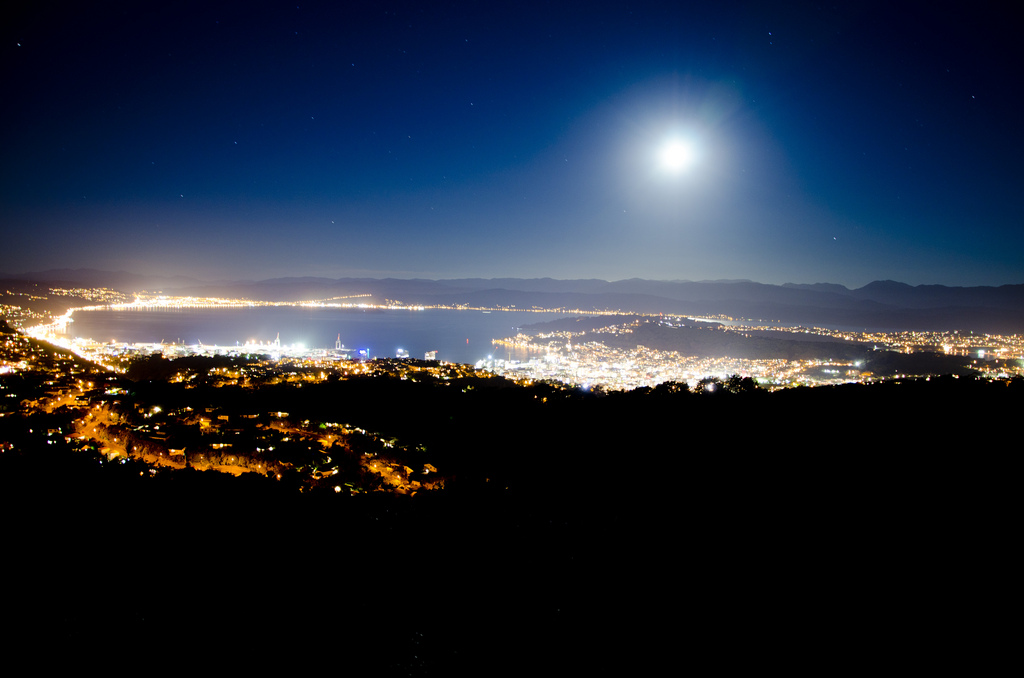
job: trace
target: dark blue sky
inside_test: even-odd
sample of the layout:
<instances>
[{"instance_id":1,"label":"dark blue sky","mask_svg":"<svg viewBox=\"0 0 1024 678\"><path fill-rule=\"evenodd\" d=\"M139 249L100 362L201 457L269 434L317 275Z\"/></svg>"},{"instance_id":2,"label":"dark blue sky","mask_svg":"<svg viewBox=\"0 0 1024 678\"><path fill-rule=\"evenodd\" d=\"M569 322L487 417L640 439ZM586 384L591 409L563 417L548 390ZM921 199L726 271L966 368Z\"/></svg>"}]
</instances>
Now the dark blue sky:
<instances>
[{"instance_id":1,"label":"dark blue sky","mask_svg":"<svg viewBox=\"0 0 1024 678\"><path fill-rule=\"evenodd\" d=\"M2 182L0 271L12 273L61 267L87 267L216 278L264 278L291 275L399 277L514 277L700 279L745 278L770 283L827 281L859 286L876 279L961 285L1024 283L1024 204L1022 200L1021 53L1010 16L974 3L545 3L297 3L137 3L78 7L41 3L5 19L3 29ZM669 172L660 161L660 152L672 138L692 143L696 160L682 172Z\"/></svg>"}]
</instances>

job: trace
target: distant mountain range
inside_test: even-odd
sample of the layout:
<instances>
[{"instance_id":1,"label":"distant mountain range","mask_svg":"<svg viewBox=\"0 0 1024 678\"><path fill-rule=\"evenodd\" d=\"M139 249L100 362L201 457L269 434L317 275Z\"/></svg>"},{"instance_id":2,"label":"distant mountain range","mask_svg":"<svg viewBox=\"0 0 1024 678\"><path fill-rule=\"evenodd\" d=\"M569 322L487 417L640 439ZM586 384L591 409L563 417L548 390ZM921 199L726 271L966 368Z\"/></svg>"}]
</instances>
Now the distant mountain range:
<instances>
[{"instance_id":1,"label":"distant mountain range","mask_svg":"<svg viewBox=\"0 0 1024 678\"><path fill-rule=\"evenodd\" d=\"M396 300L410 304L462 304L485 307L552 308L702 315L724 314L729 316L814 325L846 326L861 329L965 330L1006 334L1024 332L1024 284L983 287L912 286L894 281L877 281L856 289L829 283L772 285L746 281L656 281L637 278L610 282L596 279L558 280L554 279L476 278L442 280L296 277L253 281L228 281L208 282L182 277L164 278L86 269L60 269L1 278L82 286L104 286L124 291L161 290L167 294L283 301L311 300L369 294L368 301Z\"/></svg>"}]
</instances>

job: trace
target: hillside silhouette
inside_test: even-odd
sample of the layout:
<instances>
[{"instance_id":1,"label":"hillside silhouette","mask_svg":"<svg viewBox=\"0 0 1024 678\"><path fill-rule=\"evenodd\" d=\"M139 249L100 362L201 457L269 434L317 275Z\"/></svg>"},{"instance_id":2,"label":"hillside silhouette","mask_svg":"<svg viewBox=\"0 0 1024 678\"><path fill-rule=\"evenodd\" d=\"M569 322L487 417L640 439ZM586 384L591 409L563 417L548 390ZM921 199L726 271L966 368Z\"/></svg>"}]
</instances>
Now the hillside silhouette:
<instances>
[{"instance_id":1,"label":"hillside silhouette","mask_svg":"<svg viewBox=\"0 0 1024 678\"><path fill-rule=\"evenodd\" d=\"M742 637L768 656L784 641L770 621L785 613L789 629L825 649L845 644L812 620L824 615L841 634L854 634L862 621L889 633L906 623L871 616L898 596L919 634L961 633L961 616L982 612L957 582L967 575L983 593L1001 579L991 573L989 541L1002 531L1013 491L1006 470L1018 437L1010 425L1024 401L1024 383L948 377L764 393L748 380L707 381L693 392L680 383L605 395L542 384L522 388L499 378L428 382L368 377L294 387L189 389L136 375L131 399L247 411L288 408L292 417L342 419L405 442L406 455L426 454L450 479L443 492L404 496L297 491L269 477L249 473L239 478L189 469L152 475L144 464L98 465L89 455L44 443L58 420L3 418L3 437L16 447L0 456L0 492L6 514L20 517L7 539L23 589L9 609L25 630L48 624L60 644L86 652L114 627L175 643L190 657L197 633L274 639L276 647L304 647L312 630L329 636L347 666L387 674L469 673L481 665L525 668L542 659L567 667L656 667L666 655L678 628L660 612L684 609L692 640L726 649L723 637ZM939 583L947 589L940 606L931 594ZM28 646L51 641L22 632ZM652 639L665 647L636 655Z\"/></svg>"}]
</instances>

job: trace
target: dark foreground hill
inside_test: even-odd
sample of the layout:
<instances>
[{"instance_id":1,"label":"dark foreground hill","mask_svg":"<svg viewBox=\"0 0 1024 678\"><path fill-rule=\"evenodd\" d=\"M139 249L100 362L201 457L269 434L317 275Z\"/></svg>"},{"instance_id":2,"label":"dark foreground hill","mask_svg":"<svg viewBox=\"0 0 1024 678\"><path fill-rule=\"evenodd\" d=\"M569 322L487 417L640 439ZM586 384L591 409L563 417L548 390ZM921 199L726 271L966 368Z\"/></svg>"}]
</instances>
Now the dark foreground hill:
<instances>
[{"instance_id":1,"label":"dark foreground hill","mask_svg":"<svg viewBox=\"0 0 1024 678\"><path fill-rule=\"evenodd\" d=\"M438 389L429 399L410 381L351 382L341 390L304 393L308 406L332 409L389 433L441 447L457 480L442 494L413 496L288 493L270 479L184 471L154 476L134 464L104 466L74 452L26 446L0 454L0 505L5 513L6 647L48 665L69 656L77 663L127 664L322 669L358 675L484 675L534 671L580 674L653 672L669 665L741 668L784 665L794 671L886 664L983 668L1011 632L1001 613L1009 596L1018 439L1014 422L1024 399L1024 382L940 379L766 393L755 390L694 394L663 387L601 397L568 392L507 389Z\"/></svg>"}]
</instances>

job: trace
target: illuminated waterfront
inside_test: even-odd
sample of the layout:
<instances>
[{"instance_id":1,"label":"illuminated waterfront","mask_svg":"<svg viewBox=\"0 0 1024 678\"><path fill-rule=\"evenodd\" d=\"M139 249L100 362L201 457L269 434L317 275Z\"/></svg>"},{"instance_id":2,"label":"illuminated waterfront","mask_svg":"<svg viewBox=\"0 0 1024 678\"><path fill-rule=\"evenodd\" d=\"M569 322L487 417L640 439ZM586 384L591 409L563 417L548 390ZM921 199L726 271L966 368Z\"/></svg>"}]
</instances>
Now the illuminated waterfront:
<instances>
[{"instance_id":1,"label":"illuminated waterfront","mask_svg":"<svg viewBox=\"0 0 1024 678\"><path fill-rule=\"evenodd\" d=\"M607 311L597 323L590 332L520 329L537 323L582 314L572 309L523 309L413 306L391 301L373 305L364 295L291 303L228 299L138 295L134 301L119 300L106 291L75 291L80 297L115 303L77 308L27 331L112 368L134 355L160 353L166 356L228 354L261 354L273 360L324 362L393 357L425 358L470 365L519 380L545 380L617 390L650 387L669 381L696 385L705 378L750 377L770 388L868 381L880 378L864 360L844 356L842 346L861 346L863 351L905 354L931 352L961 359L956 366L999 379L1024 373L1024 339L1018 335L975 334L968 332L890 332L782 325L720 316L697 318ZM730 337L779 337L787 341L831 341L829 354L793 359L775 357L745 358L713 352L699 355L642 345L630 339L639 328L656 326L670 328L689 325L717 333L715 342L728 342Z\"/></svg>"},{"instance_id":2,"label":"illuminated waterfront","mask_svg":"<svg viewBox=\"0 0 1024 678\"><path fill-rule=\"evenodd\" d=\"M827 385L871 381L882 377L873 373L864 360L842 358L842 347L847 342L877 351L904 354L931 352L961 358L958 365L989 377L1006 378L1024 374L1024 340L1021 336L948 332L860 332L813 327L786 327L725 318L700 319L675 316L626 320L609 318L609 324L589 332L543 331L496 339L494 356L478 362L476 367L512 378L557 381L622 391L668 382L685 382L692 388L705 378L724 379L732 375L752 378L770 389L802 385ZM750 337L772 334L833 340L834 356L796 359L687 355L671 350L660 350L637 344L629 348L607 346L603 338L629 336L646 322L665 327L692 325L696 322L720 322L718 331Z\"/></svg>"},{"instance_id":3,"label":"illuminated waterfront","mask_svg":"<svg viewBox=\"0 0 1024 678\"><path fill-rule=\"evenodd\" d=\"M258 344L251 352L271 352L275 347L292 348L292 352L334 349L339 340L348 351L366 351L365 357L396 357L402 348L411 357L422 359L429 352L436 351L436 358L450 362L474 363L492 352L492 338L518 332L518 327L538 321L535 313L503 311L490 312L425 309L350 308L280 305L274 306L150 309L101 309L76 311L59 336L66 340L81 338L101 343L215 346L245 351L247 342Z\"/></svg>"}]
</instances>

